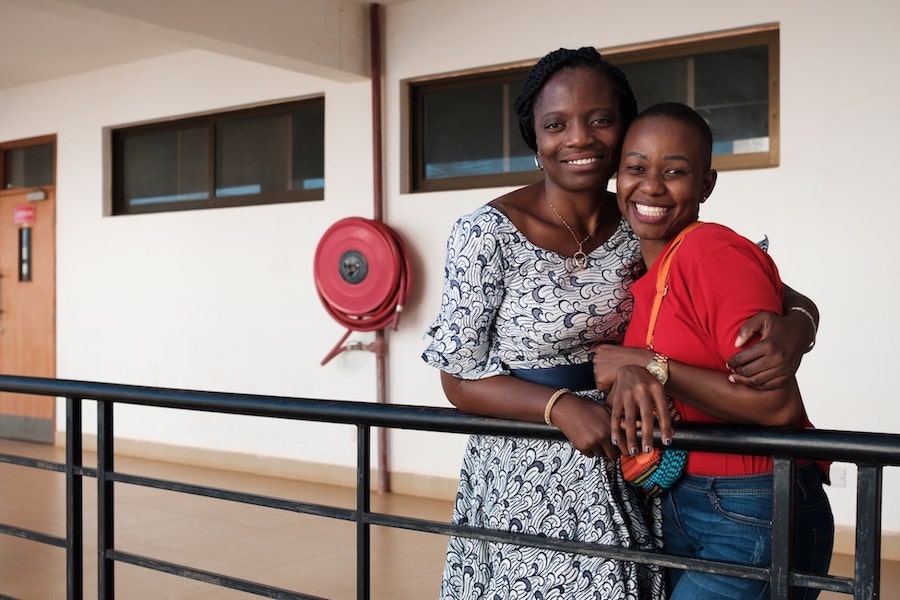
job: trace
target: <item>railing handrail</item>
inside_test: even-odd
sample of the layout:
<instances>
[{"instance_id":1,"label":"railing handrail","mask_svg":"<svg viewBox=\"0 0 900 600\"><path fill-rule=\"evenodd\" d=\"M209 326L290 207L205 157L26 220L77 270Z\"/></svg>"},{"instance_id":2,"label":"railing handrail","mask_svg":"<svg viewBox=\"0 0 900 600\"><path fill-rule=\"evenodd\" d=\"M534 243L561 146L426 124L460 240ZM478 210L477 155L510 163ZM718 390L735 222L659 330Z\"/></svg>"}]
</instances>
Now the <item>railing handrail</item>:
<instances>
[{"instance_id":1,"label":"railing handrail","mask_svg":"<svg viewBox=\"0 0 900 600\"><path fill-rule=\"evenodd\" d=\"M566 439L559 430L540 423L532 423L466 414L451 408L398 404L379 404L371 402L191 390L84 381L0 375L0 391L107 401L146 406L346 424L355 424L396 429L425 430L452 433L509 435L550 439ZM672 447L721 452L725 444L730 453L780 456L854 463L876 463L888 466L900 466L900 434L838 430L682 424L673 438Z\"/></svg>"},{"instance_id":2,"label":"railing handrail","mask_svg":"<svg viewBox=\"0 0 900 600\"><path fill-rule=\"evenodd\" d=\"M772 598L786 598L791 585L808 585L854 595L855 600L878 598L881 524L882 467L900 465L900 434L702 425L680 426L672 443L675 448L773 456L775 460L773 499L773 555L771 568L734 565L499 531L485 530L371 512L369 507L370 435L371 427L564 439L561 431L544 425L470 415L448 408L190 390L92 382L0 375L0 391L67 398L67 444L65 465L0 455L0 461L67 472L67 540L0 524L0 534L16 535L55 546L67 541L69 599L82 598L81 486L84 475L98 478L98 532L101 563L97 597L113 598L114 563L120 561L265 595L274 591L284 598L312 598L302 594L175 565L118 550L113 544L114 517L113 482L122 482L263 505L357 522L357 554L358 598L369 598L369 526L374 524L451 535L458 535L553 548L570 543L572 551L613 558L769 580ZM278 500L250 494L221 494L222 490L118 473L113 469L113 406L118 403L254 416L357 425L357 508L337 511L332 507ZM859 467L855 578L798 574L789 570L790 483L796 458L856 463ZM81 463L81 416L83 400L98 401L97 470L86 468Z\"/></svg>"}]
</instances>

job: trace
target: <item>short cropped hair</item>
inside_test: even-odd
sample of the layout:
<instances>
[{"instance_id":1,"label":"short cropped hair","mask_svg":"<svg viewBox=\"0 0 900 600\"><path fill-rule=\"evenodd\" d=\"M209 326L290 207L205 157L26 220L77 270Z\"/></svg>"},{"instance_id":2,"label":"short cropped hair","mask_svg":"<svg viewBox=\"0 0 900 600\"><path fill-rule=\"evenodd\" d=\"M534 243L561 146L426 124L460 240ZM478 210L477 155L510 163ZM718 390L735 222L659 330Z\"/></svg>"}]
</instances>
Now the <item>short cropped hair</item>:
<instances>
[{"instance_id":1,"label":"short cropped hair","mask_svg":"<svg viewBox=\"0 0 900 600\"><path fill-rule=\"evenodd\" d=\"M665 102L650 106L637 115L633 122L641 121L646 118L660 116L667 117L680 122L692 128L700 135L706 163L704 168L709 169L711 164L713 141L713 134L707 121L694 109L686 104L675 102Z\"/></svg>"}]
</instances>

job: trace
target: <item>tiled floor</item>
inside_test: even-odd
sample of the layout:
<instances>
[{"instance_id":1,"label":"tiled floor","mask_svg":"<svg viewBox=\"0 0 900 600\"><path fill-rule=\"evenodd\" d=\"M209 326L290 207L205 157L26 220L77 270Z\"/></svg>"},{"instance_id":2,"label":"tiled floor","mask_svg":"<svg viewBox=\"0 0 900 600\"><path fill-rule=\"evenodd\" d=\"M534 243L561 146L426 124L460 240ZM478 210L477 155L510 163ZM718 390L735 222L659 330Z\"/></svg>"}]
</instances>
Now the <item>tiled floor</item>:
<instances>
[{"instance_id":1,"label":"tiled floor","mask_svg":"<svg viewBox=\"0 0 900 600\"><path fill-rule=\"evenodd\" d=\"M351 600L356 594L354 523L121 484L116 484L116 543L117 549L322 598ZM444 536L380 527L372 527L371 598L397 600L423 600L437 597L446 544ZM354 507L355 490L280 479L117 457L116 471L208 485L300 501ZM0 523L36 530L61 537L65 534L64 475L5 464L0 464ZM0 599L35 600L65 599L65 551L59 548L0 534ZM119 600L234 600L260 597L117 562L115 589ZM445 522L450 516L450 502L373 493L372 510ZM92 478L85 481L85 598L96 598L96 497ZM63 452L57 448L0 440L0 452L30 456L63 463ZM893 597L886 591L900 589L900 564L884 563L882 587L885 598ZM831 572L846 576L852 572L852 558L837 555ZM838 600L848 595L823 592L820 600Z\"/></svg>"},{"instance_id":2,"label":"tiled floor","mask_svg":"<svg viewBox=\"0 0 900 600\"><path fill-rule=\"evenodd\" d=\"M355 523L116 483L115 487L116 507L116 549L322 598L347 599L356 598ZM371 597L416 600L437 597L446 544L444 536L373 526L371 560ZM294 500L352 508L356 502L353 489L117 457L116 471L200 484ZM61 537L65 536L65 475L0 463L0 523L26 528ZM65 598L65 553L63 549L0 534L0 597L22 600L59 600ZM116 562L115 598L129 600L198 599L250 599L258 596ZM372 511L448 522L451 502L373 493ZM96 598L96 495L92 478L85 480L85 598ZM65 462L60 449L0 440L0 452Z\"/></svg>"}]
</instances>

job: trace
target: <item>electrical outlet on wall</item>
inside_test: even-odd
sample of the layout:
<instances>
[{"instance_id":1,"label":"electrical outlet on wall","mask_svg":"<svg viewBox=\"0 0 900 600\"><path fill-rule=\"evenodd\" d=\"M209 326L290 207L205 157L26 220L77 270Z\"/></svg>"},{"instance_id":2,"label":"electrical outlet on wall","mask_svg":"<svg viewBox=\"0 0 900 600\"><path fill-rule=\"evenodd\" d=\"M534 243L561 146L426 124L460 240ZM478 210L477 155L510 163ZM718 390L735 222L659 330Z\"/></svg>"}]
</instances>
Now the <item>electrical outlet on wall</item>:
<instances>
[{"instance_id":1,"label":"electrical outlet on wall","mask_svg":"<svg viewBox=\"0 0 900 600\"><path fill-rule=\"evenodd\" d=\"M833 464L830 469L831 486L836 487L846 487L846 468L841 465L837 465Z\"/></svg>"}]
</instances>

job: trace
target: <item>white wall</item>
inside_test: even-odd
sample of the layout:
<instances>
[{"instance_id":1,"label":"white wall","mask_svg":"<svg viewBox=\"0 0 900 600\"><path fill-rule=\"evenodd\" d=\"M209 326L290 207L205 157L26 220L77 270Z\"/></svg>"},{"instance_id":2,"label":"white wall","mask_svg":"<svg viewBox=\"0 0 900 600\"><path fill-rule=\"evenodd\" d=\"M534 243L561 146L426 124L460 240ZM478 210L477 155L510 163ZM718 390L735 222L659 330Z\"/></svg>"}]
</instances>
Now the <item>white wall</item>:
<instances>
[{"instance_id":1,"label":"white wall","mask_svg":"<svg viewBox=\"0 0 900 600\"><path fill-rule=\"evenodd\" d=\"M327 317L317 298L312 275L312 254L324 230L341 217L372 215L370 85L337 83L198 50L0 92L0 139L9 140L51 133L58 134L58 377L205 390L375 401L374 357L366 353L344 353L324 367L318 364L345 331ZM781 164L778 168L723 173L701 217L726 223L753 239L766 233L785 281L815 299L823 316L817 347L804 361L799 377L810 415L820 428L899 432L891 360L900 328L895 309L900 292L900 274L890 245L900 211L894 202L895 140L900 138L900 82L889 68L900 52L900 9L890 0L870 0L865 3L760 0L740 5L702 0L680 5L651 0L640 5L562 0L549 4L532 0L419 0L384 7L386 220L406 239L415 268L413 293L398 332L389 334L389 397L395 403L446 407L435 372L421 362L422 334L438 307L444 240L455 217L507 190L501 189L401 195L401 80L534 58L558 47L604 47L772 22L781 26ZM104 130L113 126L324 93L326 97L326 201L110 218L103 215L105 173ZM128 438L353 466L355 434L334 427L134 408L117 413L117 434ZM396 431L391 434L394 471L455 478L463 437ZM853 487L830 489L839 523L853 523ZM900 487L896 472L886 472L886 498ZM885 514L885 529L900 531L900 514ZM352 339L370 342L373 334L353 334Z\"/></svg>"},{"instance_id":2,"label":"white wall","mask_svg":"<svg viewBox=\"0 0 900 600\"><path fill-rule=\"evenodd\" d=\"M0 121L0 138L15 139L45 133L58 134L57 213L58 270L57 277L58 377L181 388L358 400L374 397L374 364L364 356L349 356L326 372L318 363L344 331L324 315L313 284L312 257L320 236L336 220L350 214L372 215L369 83L341 84L200 51L193 51L15 89L0 95L5 114L17 117ZM327 192L326 201L122 217L103 217L105 172L104 129L119 125L324 93L329 98L326 112ZM208 415L123 407L118 413L117 433L124 437L220 449L234 448L235 433L250 443L239 450L353 465L353 432L335 437L329 427Z\"/></svg>"},{"instance_id":3,"label":"white wall","mask_svg":"<svg viewBox=\"0 0 900 600\"><path fill-rule=\"evenodd\" d=\"M592 45L600 48L772 22L781 24L781 164L779 168L721 173L715 193L703 207L702 218L726 223L754 240L766 234L785 281L815 299L823 317L816 349L806 357L798 375L810 415L819 428L900 433L900 403L896 402L891 361L900 332L895 306L900 298L900 270L888 242L895 233L894 219L900 216L893 181L898 155L895 140L900 139L900 83L887 66L900 55L896 32L900 22L900 6L888 0L859 4L829 1L727 3L696 0L682 5L656 0L640 4L559 0L552 7L537 1L473 2L410 2L391 7L388 12L387 153L393 162L400 153L399 80L436 73L536 58L557 47ZM391 222L402 229L424 261L425 281L416 305L419 327L406 329L392 338L393 361L418 354L423 346L419 334L439 305L442 242L455 217L506 190L401 195L397 164L390 175ZM400 403L410 399L430 403L441 395L435 376L421 366L413 366L395 375L391 385ZM853 524L855 501L852 468L847 468L848 487L828 489L840 524ZM896 468L885 473L886 498L900 486ZM886 530L900 531L900 516L893 511L884 515ZM410 447L395 459L411 465L417 455Z\"/></svg>"}]
</instances>

